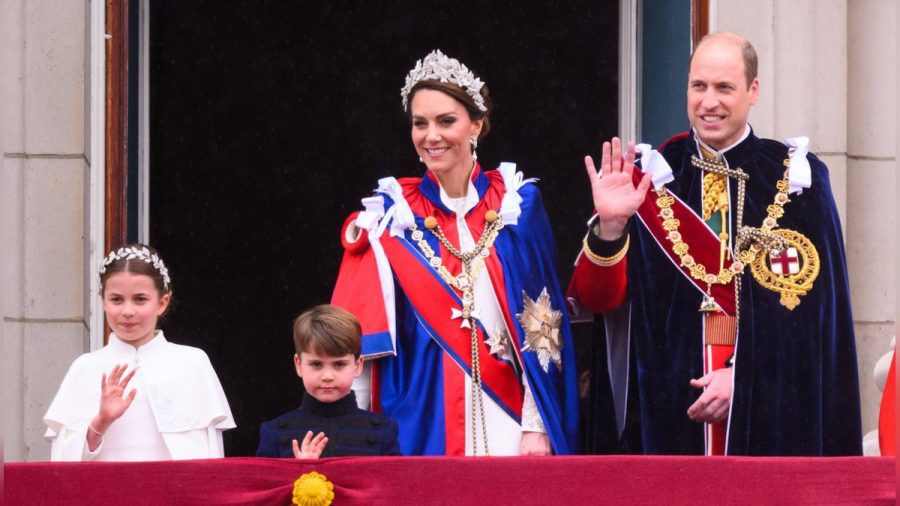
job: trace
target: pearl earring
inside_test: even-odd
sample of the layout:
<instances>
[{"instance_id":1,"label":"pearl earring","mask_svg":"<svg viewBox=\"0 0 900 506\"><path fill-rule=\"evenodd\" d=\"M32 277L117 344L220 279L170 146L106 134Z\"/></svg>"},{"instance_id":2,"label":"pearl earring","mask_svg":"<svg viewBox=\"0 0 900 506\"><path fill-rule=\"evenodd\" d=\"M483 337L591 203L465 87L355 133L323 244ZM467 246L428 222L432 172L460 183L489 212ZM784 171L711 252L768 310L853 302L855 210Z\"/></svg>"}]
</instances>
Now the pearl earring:
<instances>
[{"instance_id":1,"label":"pearl earring","mask_svg":"<svg viewBox=\"0 0 900 506\"><path fill-rule=\"evenodd\" d=\"M476 150L478 142L478 141L477 137L473 136L469 137L469 141L472 146L472 156L473 160L477 160L477 155Z\"/></svg>"}]
</instances>

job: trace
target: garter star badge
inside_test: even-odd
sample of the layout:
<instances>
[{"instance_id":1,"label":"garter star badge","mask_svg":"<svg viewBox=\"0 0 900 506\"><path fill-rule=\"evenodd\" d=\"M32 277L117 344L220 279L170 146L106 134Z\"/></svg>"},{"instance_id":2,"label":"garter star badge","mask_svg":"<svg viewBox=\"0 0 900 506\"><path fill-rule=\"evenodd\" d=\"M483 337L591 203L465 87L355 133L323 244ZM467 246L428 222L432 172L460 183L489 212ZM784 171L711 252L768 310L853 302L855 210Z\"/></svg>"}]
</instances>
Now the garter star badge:
<instances>
[{"instance_id":1,"label":"garter star badge","mask_svg":"<svg viewBox=\"0 0 900 506\"><path fill-rule=\"evenodd\" d=\"M554 362L558 369L562 369L560 328L562 321L562 311L552 309L550 297L545 286L537 300L531 300L523 290L523 312L518 314L517 317L525 333L525 344L521 350L526 351L532 351L536 353L540 364L544 371L548 373L550 361Z\"/></svg>"},{"instance_id":2,"label":"garter star badge","mask_svg":"<svg viewBox=\"0 0 900 506\"><path fill-rule=\"evenodd\" d=\"M773 250L769 251L763 251L754 257L751 264L751 273L758 283L767 289L781 293L779 302L792 311L800 302L800 297L807 294L813 288L813 283L819 274L820 260L817 250L811 241L806 237L798 232L787 229L776 229L771 232L780 236L785 240L787 247L784 251Z\"/></svg>"}]
</instances>

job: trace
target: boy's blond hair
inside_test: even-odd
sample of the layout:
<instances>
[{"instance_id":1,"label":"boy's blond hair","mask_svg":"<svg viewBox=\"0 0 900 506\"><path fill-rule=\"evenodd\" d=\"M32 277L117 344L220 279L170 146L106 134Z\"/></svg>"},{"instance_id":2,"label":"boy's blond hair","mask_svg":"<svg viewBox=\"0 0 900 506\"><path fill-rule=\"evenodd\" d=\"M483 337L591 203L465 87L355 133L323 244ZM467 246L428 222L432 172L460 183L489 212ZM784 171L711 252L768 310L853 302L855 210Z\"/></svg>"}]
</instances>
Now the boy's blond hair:
<instances>
[{"instance_id":1,"label":"boy's blond hair","mask_svg":"<svg viewBox=\"0 0 900 506\"><path fill-rule=\"evenodd\" d=\"M293 336L296 352L298 356L304 351L332 357L336 357L353 354L355 358L359 358L361 351L361 326L356 317L344 309L333 305L323 304L314 307L305 311L293 321Z\"/></svg>"}]
</instances>

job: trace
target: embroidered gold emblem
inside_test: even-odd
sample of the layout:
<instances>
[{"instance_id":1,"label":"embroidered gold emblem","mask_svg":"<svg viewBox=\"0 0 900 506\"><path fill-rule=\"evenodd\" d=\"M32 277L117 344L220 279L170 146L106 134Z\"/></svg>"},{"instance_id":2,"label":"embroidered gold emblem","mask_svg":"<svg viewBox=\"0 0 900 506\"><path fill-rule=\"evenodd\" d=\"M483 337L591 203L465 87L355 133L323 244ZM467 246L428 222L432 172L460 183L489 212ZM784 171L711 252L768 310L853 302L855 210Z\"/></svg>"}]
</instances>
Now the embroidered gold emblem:
<instances>
[{"instance_id":1,"label":"embroidered gold emblem","mask_svg":"<svg viewBox=\"0 0 900 506\"><path fill-rule=\"evenodd\" d=\"M532 300L523 290L523 312L518 314L517 317L525 333L525 344L521 350L526 351L532 351L536 353L540 364L545 372L549 372L549 365L551 361L556 364L557 369L562 370L561 348L562 344L560 334L562 319L561 311L552 309L550 298L546 286L536 300Z\"/></svg>"},{"instance_id":2,"label":"embroidered gold emblem","mask_svg":"<svg viewBox=\"0 0 900 506\"><path fill-rule=\"evenodd\" d=\"M753 256L750 266L752 275L760 285L770 290L780 293L780 303L792 311L800 302L800 297L807 294L811 290L820 270L820 259L814 244L806 237L800 233L789 229L775 229L770 232L783 238L787 247L783 250L764 250Z\"/></svg>"}]
</instances>

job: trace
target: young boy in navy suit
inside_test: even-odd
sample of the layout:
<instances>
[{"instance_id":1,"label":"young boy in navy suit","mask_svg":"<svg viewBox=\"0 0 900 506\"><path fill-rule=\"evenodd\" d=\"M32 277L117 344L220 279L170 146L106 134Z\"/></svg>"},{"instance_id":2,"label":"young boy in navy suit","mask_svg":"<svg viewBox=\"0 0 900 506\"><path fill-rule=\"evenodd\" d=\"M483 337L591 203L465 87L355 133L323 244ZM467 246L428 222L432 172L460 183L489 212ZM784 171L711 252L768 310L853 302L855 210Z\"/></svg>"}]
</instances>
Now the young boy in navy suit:
<instances>
[{"instance_id":1,"label":"young boy in navy suit","mask_svg":"<svg viewBox=\"0 0 900 506\"><path fill-rule=\"evenodd\" d=\"M260 441L256 457L294 457L300 459L313 459L322 457L400 455L397 423L385 416L358 408L355 394L351 388L353 380L361 374L363 361L361 357L361 328L357 319L345 309L329 305L320 305L306 311L293 321L293 337L295 345L294 365L306 391L300 407L262 424L260 431Z\"/></svg>"}]
</instances>

